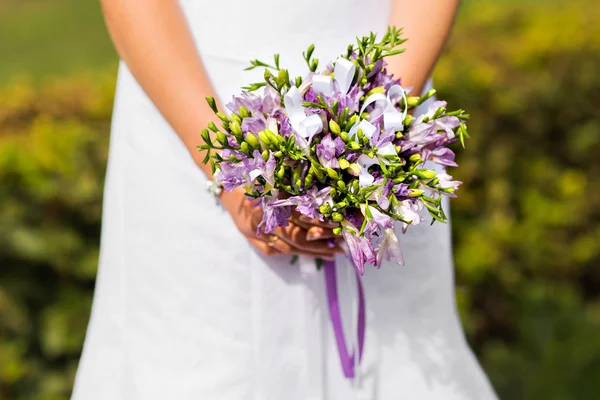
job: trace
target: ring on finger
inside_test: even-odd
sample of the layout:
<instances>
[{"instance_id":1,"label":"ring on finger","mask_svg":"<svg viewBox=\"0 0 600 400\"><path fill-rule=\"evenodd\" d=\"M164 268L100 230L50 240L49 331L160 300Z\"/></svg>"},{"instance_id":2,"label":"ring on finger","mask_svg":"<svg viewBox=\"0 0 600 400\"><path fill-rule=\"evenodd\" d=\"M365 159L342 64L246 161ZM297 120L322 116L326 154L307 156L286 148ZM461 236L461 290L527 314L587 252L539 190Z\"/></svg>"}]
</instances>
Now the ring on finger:
<instances>
[{"instance_id":1,"label":"ring on finger","mask_svg":"<svg viewBox=\"0 0 600 400\"><path fill-rule=\"evenodd\" d=\"M275 243L280 239L277 235L271 234L268 237L267 245L271 247L275 246Z\"/></svg>"}]
</instances>

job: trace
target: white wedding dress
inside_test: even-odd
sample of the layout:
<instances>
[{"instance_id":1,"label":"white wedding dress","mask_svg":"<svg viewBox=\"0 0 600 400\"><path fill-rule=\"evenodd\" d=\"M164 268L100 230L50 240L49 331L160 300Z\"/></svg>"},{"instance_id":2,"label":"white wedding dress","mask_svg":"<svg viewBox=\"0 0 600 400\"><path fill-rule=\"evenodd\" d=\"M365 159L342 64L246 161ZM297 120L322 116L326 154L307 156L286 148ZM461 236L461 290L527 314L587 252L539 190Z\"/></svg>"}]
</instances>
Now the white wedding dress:
<instances>
[{"instance_id":1,"label":"white wedding dress","mask_svg":"<svg viewBox=\"0 0 600 400\"><path fill-rule=\"evenodd\" d=\"M183 145L122 63L118 81L105 192L101 254L92 313L73 392L73 400L352 400L420 400L487 400L497 398L467 344L456 312L449 226L441 224L413 226L406 235L399 235L407 266L388 264L377 270L368 267L363 280L366 293L367 323L365 354L354 383L343 377L327 309L323 274L314 270L311 259L291 266L289 257L266 258L257 253L236 229L229 216L204 189L205 177L193 162ZM359 35L386 30L391 0L296 0L186 0L181 2L211 81L223 105L240 87L261 77L262 71L243 72L251 58L270 60L273 53L281 53L281 62L296 76L307 72L300 53L311 43L316 44L316 55L322 60L333 60ZM348 264L340 257L337 268L345 331L351 343L354 300Z\"/></svg>"}]
</instances>

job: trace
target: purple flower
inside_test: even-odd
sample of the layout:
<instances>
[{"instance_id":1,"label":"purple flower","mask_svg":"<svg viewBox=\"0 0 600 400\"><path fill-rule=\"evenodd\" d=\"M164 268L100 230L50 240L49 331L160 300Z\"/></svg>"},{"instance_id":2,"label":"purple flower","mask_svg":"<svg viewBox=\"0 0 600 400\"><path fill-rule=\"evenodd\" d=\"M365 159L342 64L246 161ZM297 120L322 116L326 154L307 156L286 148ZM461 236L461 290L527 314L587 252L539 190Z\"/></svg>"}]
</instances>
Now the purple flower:
<instances>
[{"instance_id":1,"label":"purple flower","mask_svg":"<svg viewBox=\"0 0 600 400\"><path fill-rule=\"evenodd\" d=\"M253 160L246 160L246 168L248 169L248 173L251 180L254 181L258 176L262 176L271 187L273 187L275 183L274 180L274 176L276 164L275 156L270 152L268 160L265 162L261 154L258 150L255 150L253 154L254 158ZM266 188L264 189L268 190L271 188Z\"/></svg>"},{"instance_id":2,"label":"purple flower","mask_svg":"<svg viewBox=\"0 0 600 400\"><path fill-rule=\"evenodd\" d=\"M393 220L389 216L382 213L373 206L368 206L368 213L365 205L361 206L361 210L364 216L370 220L367 223L364 231L365 237L370 238L377 232L384 229L390 229L394 228ZM370 214L370 217L367 217L367 214Z\"/></svg>"},{"instance_id":3,"label":"purple flower","mask_svg":"<svg viewBox=\"0 0 600 400\"><path fill-rule=\"evenodd\" d=\"M401 183L399 184L394 185L392 190L397 198L403 198L408 197L409 192L408 185L408 184Z\"/></svg>"},{"instance_id":4,"label":"purple flower","mask_svg":"<svg viewBox=\"0 0 600 400\"><path fill-rule=\"evenodd\" d=\"M383 179L379 179L374 182L376 184L381 184L381 187L373 192L369 199L371 200L375 200L381 208L381 209L386 210L389 208L389 201L388 197L390 196L392 192L393 184L391 180L387 180L387 182L383 185Z\"/></svg>"},{"instance_id":5,"label":"purple flower","mask_svg":"<svg viewBox=\"0 0 600 400\"><path fill-rule=\"evenodd\" d=\"M241 106L244 106L255 117L261 118L263 114L272 114L281 109L280 96L274 88L267 86L261 95L259 95L245 91L244 90L240 96L233 96L231 102L226 104L227 108L234 113L238 113Z\"/></svg>"},{"instance_id":6,"label":"purple flower","mask_svg":"<svg viewBox=\"0 0 600 400\"><path fill-rule=\"evenodd\" d=\"M265 121L262 119L251 117L243 118L241 126L242 132L246 133L248 132L257 133L265 129L266 127Z\"/></svg>"},{"instance_id":7,"label":"purple flower","mask_svg":"<svg viewBox=\"0 0 600 400\"><path fill-rule=\"evenodd\" d=\"M402 218L403 222L403 233L405 233L409 225L416 225L420 224L423 220L420 215L420 211L422 207L422 202L411 199L407 199L400 202L400 203L394 210L395 213Z\"/></svg>"},{"instance_id":8,"label":"purple flower","mask_svg":"<svg viewBox=\"0 0 600 400\"><path fill-rule=\"evenodd\" d=\"M263 197L262 200L263 217L257 228L257 237L260 233L262 228L263 233L271 233L279 226L283 227L288 226L292 211L290 207L275 206L276 201L274 197Z\"/></svg>"},{"instance_id":9,"label":"purple flower","mask_svg":"<svg viewBox=\"0 0 600 400\"><path fill-rule=\"evenodd\" d=\"M316 147L316 153L320 163L327 168L339 168L337 157L341 155L344 150L345 145L341 138L337 137L333 140L331 139L331 135L327 134Z\"/></svg>"},{"instance_id":10,"label":"purple flower","mask_svg":"<svg viewBox=\"0 0 600 400\"><path fill-rule=\"evenodd\" d=\"M343 237L348 247L351 259L353 263L360 275L364 275L364 267L365 263L375 264L376 260L376 256L371 241L367 238L358 236L358 229L348 221L343 221L342 224L343 229L342 232Z\"/></svg>"},{"instance_id":11,"label":"purple flower","mask_svg":"<svg viewBox=\"0 0 600 400\"><path fill-rule=\"evenodd\" d=\"M226 106L231 112L238 113L240 107L242 106L249 110L253 114L257 114L261 112L262 104L263 101L262 98L250 92L245 91L239 96L233 96L231 102L226 104Z\"/></svg>"},{"instance_id":12,"label":"purple flower","mask_svg":"<svg viewBox=\"0 0 600 400\"><path fill-rule=\"evenodd\" d=\"M378 248L376 252L376 262L375 266L379 268L384 260L386 261L395 260L398 264L403 265L405 264L400 247L399 241L393 229L386 229L384 232L384 237Z\"/></svg>"},{"instance_id":13,"label":"purple flower","mask_svg":"<svg viewBox=\"0 0 600 400\"><path fill-rule=\"evenodd\" d=\"M249 184L250 180L247 169L243 163L235 162L230 162L222 162L220 165L221 170L217 173L217 181L223 185L224 190L228 192L231 191L237 187L242 186Z\"/></svg>"},{"instance_id":14,"label":"purple flower","mask_svg":"<svg viewBox=\"0 0 600 400\"><path fill-rule=\"evenodd\" d=\"M423 157L434 162L445 166L449 166L456 167L457 165L455 161L455 156L454 152L450 149L445 147L441 147L433 150L424 149L423 153Z\"/></svg>"},{"instance_id":15,"label":"purple flower","mask_svg":"<svg viewBox=\"0 0 600 400\"><path fill-rule=\"evenodd\" d=\"M459 188L457 187L463 183L459 181L453 181L451 176L447 174L445 170L441 171L443 172L437 174L437 178L439 179L439 187L442 189L446 189L441 193L450 197L457 197L453 192Z\"/></svg>"},{"instance_id":16,"label":"purple flower","mask_svg":"<svg viewBox=\"0 0 600 400\"><path fill-rule=\"evenodd\" d=\"M296 211L310 218L317 218L323 221L324 219L323 215L319 212L319 207L326 203L333 204L333 201L329 193L332 187L327 187L323 189L319 190L315 187L313 187L302 195L290 197L286 199L276 201L273 206L296 206Z\"/></svg>"},{"instance_id":17,"label":"purple flower","mask_svg":"<svg viewBox=\"0 0 600 400\"><path fill-rule=\"evenodd\" d=\"M454 116L437 118L428 122L423 122L425 118L432 118L437 110L441 107L446 107L447 103L442 101L436 101L429 106L427 113L420 116L417 119L412 125L408 133L408 139L419 145L428 145L435 144L434 147L439 147L444 141L454 139L455 135L453 129L455 129L461 124L458 118ZM444 131L446 134L439 134L438 131Z\"/></svg>"}]
</instances>

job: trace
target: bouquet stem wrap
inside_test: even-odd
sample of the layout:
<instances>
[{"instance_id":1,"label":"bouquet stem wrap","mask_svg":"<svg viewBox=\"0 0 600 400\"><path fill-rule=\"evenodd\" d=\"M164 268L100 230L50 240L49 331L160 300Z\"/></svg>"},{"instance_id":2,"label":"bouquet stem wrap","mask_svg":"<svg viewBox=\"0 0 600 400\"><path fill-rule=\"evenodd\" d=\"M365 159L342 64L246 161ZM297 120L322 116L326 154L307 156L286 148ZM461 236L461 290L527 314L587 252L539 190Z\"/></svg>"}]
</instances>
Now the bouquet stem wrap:
<instances>
[{"instance_id":1,"label":"bouquet stem wrap","mask_svg":"<svg viewBox=\"0 0 600 400\"><path fill-rule=\"evenodd\" d=\"M355 366L361 361L364 347L364 343L366 323L366 312L364 291L362 285L361 280L357 279L358 298L357 341L357 347L350 351L347 345L344 334L341 316L338 292L337 287L336 266L335 261L324 261L323 266L325 277L326 290L329 312L342 367L345 377L352 380L356 375Z\"/></svg>"}]
</instances>

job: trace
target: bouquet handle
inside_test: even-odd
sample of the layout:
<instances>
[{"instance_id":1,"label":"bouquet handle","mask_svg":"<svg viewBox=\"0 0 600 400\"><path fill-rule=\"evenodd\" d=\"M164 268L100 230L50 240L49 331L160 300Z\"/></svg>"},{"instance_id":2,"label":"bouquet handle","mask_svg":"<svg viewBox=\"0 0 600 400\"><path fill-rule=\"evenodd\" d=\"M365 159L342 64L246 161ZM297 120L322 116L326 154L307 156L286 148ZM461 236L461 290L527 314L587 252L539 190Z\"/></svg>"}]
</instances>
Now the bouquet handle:
<instances>
[{"instance_id":1,"label":"bouquet handle","mask_svg":"<svg viewBox=\"0 0 600 400\"><path fill-rule=\"evenodd\" d=\"M355 378L355 366L362 358L364 342L366 322L365 313L365 302L364 293L360 277L357 278L358 298L358 321L357 325L358 349L352 349L352 354L348 349L343 330L337 286L337 282L335 266L335 261L324 261L323 264L329 312L343 371L346 378L351 379ZM355 362L357 357L359 361Z\"/></svg>"}]
</instances>

